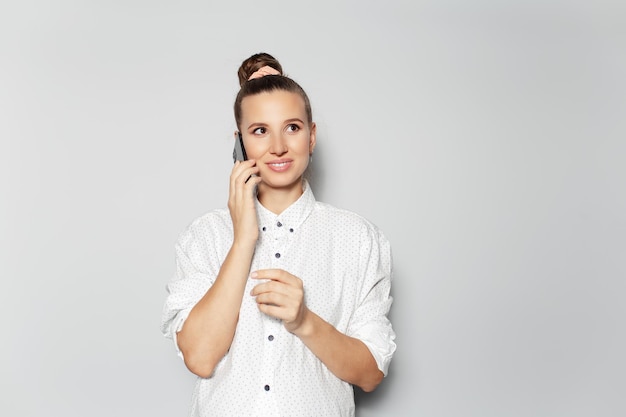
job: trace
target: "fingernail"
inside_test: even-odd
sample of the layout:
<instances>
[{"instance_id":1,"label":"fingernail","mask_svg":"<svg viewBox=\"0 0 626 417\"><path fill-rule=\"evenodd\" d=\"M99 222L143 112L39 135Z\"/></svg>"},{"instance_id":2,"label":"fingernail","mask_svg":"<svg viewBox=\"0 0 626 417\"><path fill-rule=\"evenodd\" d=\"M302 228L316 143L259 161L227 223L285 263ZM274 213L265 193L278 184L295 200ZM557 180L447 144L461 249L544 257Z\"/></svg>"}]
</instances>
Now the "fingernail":
<instances>
[{"instance_id":1,"label":"fingernail","mask_svg":"<svg viewBox=\"0 0 626 417\"><path fill-rule=\"evenodd\" d=\"M251 278L256 278L258 275L256 271L255 271L250 274Z\"/></svg>"}]
</instances>

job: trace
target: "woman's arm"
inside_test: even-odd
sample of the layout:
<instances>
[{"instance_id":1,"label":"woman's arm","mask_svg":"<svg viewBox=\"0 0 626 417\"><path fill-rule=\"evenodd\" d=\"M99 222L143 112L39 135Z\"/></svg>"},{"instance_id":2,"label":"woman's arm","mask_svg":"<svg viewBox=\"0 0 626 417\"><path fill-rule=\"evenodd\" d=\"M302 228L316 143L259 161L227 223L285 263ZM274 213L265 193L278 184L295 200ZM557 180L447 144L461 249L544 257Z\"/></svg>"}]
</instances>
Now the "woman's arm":
<instances>
[{"instance_id":1,"label":"woman's arm","mask_svg":"<svg viewBox=\"0 0 626 417\"><path fill-rule=\"evenodd\" d=\"M214 283L205 294L192 309L181 330L177 335L178 346L182 353L186 365L190 371L201 377L207 378L212 374L215 367L229 349L233 339L238 320L238 316L254 248L233 244L226 258Z\"/></svg>"},{"instance_id":2,"label":"woman's arm","mask_svg":"<svg viewBox=\"0 0 626 417\"><path fill-rule=\"evenodd\" d=\"M304 302L304 291L302 281L297 277L283 270L276 269L254 271L251 278L270 280L254 287L251 294L255 296L259 309L266 314L281 319L286 329L301 339L304 344L321 360L334 375L345 381L358 386L366 392L373 391L382 380L384 375L378 368L376 361L367 347L361 340L346 335L340 332L332 325L307 308Z\"/></svg>"},{"instance_id":3,"label":"woman's arm","mask_svg":"<svg viewBox=\"0 0 626 417\"><path fill-rule=\"evenodd\" d=\"M299 327L292 332L326 365L331 372L341 379L352 384L359 386L363 391L370 392L374 390L382 380L384 376L366 345L360 340L341 333L337 329L307 308L304 313L304 317Z\"/></svg>"},{"instance_id":4,"label":"woman's arm","mask_svg":"<svg viewBox=\"0 0 626 417\"><path fill-rule=\"evenodd\" d=\"M260 177L252 176L258 172L253 160L235 163L231 176L229 199L228 205L233 223L233 243L225 259L213 284L192 309L177 336L178 345L183 355L185 363L189 370L200 377L209 377L213 372L215 367L230 348L237 325L239 312L256 242L258 238L258 228L253 194L255 186L261 181Z\"/></svg>"}]
</instances>

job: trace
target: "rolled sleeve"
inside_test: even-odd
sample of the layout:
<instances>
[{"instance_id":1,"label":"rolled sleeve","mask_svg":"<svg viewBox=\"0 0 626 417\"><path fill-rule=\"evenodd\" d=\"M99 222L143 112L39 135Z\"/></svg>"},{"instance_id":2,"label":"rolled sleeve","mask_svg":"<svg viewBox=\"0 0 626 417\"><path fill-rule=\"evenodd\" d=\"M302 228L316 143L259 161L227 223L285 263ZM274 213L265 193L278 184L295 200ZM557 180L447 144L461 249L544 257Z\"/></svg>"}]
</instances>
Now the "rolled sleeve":
<instances>
[{"instance_id":1,"label":"rolled sleeve","mask_svg":"<svg viewBox=\"0 0 626 417\"><path fill-rule=\"evenodd\" d=\"M392 273L392 260L390 246L387 240L379 230L373 228L368 231L362 240L360 256L360 273L364 277L358 304L348 327L347 334L360 340L367 346L381 371L386 375L396 347L395 340L396 335L388 318L388 314L393 300L390 294Z\"/></svg>"},{"instance_id":2,"label":"rolled sleeve","mask_svg":"<svg viewBox=\"0 0 626 417\"><path fill-rule=\"evenodd\" d=\"M182 358L182 353L177 344L177 334L182 328L193 307L206 293L214 281L216 273L209 267L199 268L193 260L199 256L196 252L200 253L199 245L194 239L193 233L186 231L179 239L175 247L176 253L176 273L166 287L168 294L163 309L160 329L164 336L173 340L177 354Z\"/></svg>"},{"instance_id":3,"label":"rolled sleeve","mask_svg":"<svg viewBox=\"0 0 626 417\"><path fill-rule=\"evenodd\" d=\"M192 309L187 307L186 309L180 310L172 321L167 331L166 337L170 338L173 340L177 355L182 359L184 359L183 354L178 345L177 333L182 330L183 325Z\"/></svg>"}]
</instances>

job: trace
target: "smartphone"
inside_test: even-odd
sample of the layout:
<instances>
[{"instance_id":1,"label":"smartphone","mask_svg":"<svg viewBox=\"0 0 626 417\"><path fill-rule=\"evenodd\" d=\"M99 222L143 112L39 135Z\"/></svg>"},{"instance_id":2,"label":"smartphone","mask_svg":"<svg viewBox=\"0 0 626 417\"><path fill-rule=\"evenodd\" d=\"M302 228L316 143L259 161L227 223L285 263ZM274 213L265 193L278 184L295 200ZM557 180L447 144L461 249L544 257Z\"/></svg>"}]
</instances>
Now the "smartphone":
<instances>
[{"instance_id":1,"label":"smartphone","mask_svg":"<svg viewBox=\"0 0 626 417\"><path fill-rule=\"evenodd\" d=\"M235 142L233 153L233 158L234 162L247 160L247 155L244 146L243 142L242 135L239 131L238 136Z\"/></svg>"}]
</instances>

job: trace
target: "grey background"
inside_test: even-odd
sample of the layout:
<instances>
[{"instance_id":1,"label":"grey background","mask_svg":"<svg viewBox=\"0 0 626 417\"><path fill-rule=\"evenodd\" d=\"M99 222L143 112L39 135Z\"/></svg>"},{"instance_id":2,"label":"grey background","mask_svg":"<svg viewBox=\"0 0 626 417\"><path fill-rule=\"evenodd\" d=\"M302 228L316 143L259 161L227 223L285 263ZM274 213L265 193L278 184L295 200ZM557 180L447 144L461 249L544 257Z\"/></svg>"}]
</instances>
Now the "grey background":
<instances>
[{"instance_id":1,"label":"grey background","mask_svg":"<svg viewBox=\"0 0 626 417\"><path fill-rule=\"evenodd\" d=\"M235 72L242 59L260 50L274 54L310 94L319 131L313 178L318 199L361 213L383 229L392 243L395 262L393 321L399 347L388 377L374 394L358 395L359 416L625 416L625 352L626 167L626 7L619 1L419 1L279 2L43 1L3 2L0 8L0 305L2 321L0 414L4 416L181 416L187 413L193 380L158 329L166 283L174 270L173 242L187 224L210 208L225 206L234 126L231 106L238 87Z\"/></svg>"}]
</instances>

